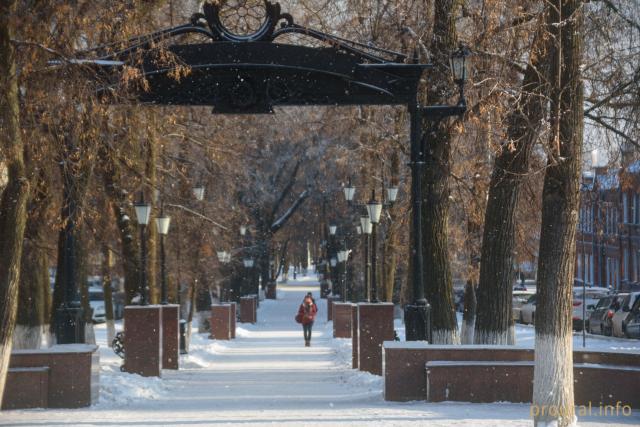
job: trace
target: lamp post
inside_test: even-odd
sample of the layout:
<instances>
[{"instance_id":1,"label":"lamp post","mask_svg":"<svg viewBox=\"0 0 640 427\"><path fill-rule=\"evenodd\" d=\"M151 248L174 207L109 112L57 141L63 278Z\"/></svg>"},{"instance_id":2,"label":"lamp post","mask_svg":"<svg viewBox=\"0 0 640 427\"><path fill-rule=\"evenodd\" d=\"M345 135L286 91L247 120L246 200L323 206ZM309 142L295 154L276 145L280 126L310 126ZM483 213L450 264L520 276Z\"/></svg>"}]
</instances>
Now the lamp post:
<instances>
[{"instance_id":1,"label":"lamp post","mask_svg":"<svg viewBox=\"0 0 640 427\"><path fill-rule=\"evenodd\" d=\"M371 267L369 251L370 245L370 238L372 230L372 225L370 220L368 216L362 216L360 219L362 232L364 236L364 284L367 302L371 302L371 294L370 281Z\"/></svg>"},{"instance_id":2,"label":"lamp post","mask_svg":"<svg viewBox=\"0 0 640 427\"><path fill-rule=\"evenodd\" d=\"M223 250L224 251L217 251L217 256L218 260L223 266L229 263L231 259L231 254ZM222 294L221 301L229 301L228 290L227 291L223 285L222 290ZM223 271L223 275L225 273L224 269Z\"/></svg>"},{"instance_id":3,"label":"lamp post","mask_svg":"<svg viewBox=\"0 0 640 427\"><path fill-rule=\"evenodd\" d=\"M247 278L248 276L249 279L250 285L253 280L253 277L252 270L254 266L254 259L249 257L243 259L243 262L244 266L248 271ZM256 296L260 295L259 294L259 286L257 290L256 288Z\"/></svg>"},{"instance_id":4,"label":"lamp post","mask_svg":"<svg viewBox=\"0 0 640 427\"><path fill-rule=\"evenodd\" d=\"M145 237L146 226L148 225L150 215L151 207L149 204L145 203L142 190L140 193L140 201L134 205L137 221L140 227L140 245L141 249L140 266L140 305L148 305L147 293L148 287L146 271L147 263L147 253Z\"/></svg>"},{"instance_id":5,"label":"lamp post","mask_svg":"<svg viewBox=\"0 0 640 427\"><path fill-rule=\"evenodd\" d=\"M347 263L349 252L346 248L337 252L337 256L338 258L338 262L344 263L343 266L342 295L342 301L345 302L347 301Z\"/></svg>"},{"instance_id":6,"label":"lamp post","mask_svg":"<svg viewBox=\"0 0 640 427\"><path fill-rule=\"evenodd\" d=\"M372 189L371 198L367 204L367 209L370 221L372 225L371 240L371 299L373 303L378 302L377 293L377 280L376 282L377 274L377 252L376 248L377 244L377 224L379 223L383 204L376 200L375 189Z\"/></svg>"},{"instance_id":7,"label":"lamp post","mask_svg":"<svg viewBox=\"0 0 640 427\"><path fill-rule=\"evenodd\" d=\"M166 272L166 255L165 250L164 239L168 232L170 224L170 217L164 215L164 207L165 206L161 205L161 210L160 217L156 218L156 222L157 230L160 235L161 268L161 305L168 305L167 287Z\"/></svg>"},{"instance_id":8,"label":"lamp post","mask_svg":"<svg viewBox=\"0 0 640 427\"><path fill-rule=\"evenodd\" d=\"M406 341L431 341L430 307L425 297L423 274L423 244L422 221L422 180L425 155L423 148L424 133L422 129L422 121L427 120L433 122L437 122L447 117L464 114L466 110L466 102L464 98L464 85L468 76L467 59L469 52L465 47L460 47L457 51L453 52L450 58L450 64L453 80L459 87L459 99L457 105L443 105L419 106L417 97L409 104L410 122L410 139L411 145L410 154L411 176L412 228L413 249L412 254L412 280L414 300L412 304L405 306Z\"/></svg>"}]
</instances>

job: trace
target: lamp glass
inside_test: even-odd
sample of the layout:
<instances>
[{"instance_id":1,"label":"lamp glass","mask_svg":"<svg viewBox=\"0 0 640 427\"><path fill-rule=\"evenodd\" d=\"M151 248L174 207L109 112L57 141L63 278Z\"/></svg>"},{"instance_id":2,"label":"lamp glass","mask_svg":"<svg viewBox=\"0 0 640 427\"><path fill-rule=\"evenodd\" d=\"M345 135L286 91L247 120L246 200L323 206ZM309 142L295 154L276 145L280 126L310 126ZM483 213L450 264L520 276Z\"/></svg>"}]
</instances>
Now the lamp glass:
<instances>
[{"instance_id":1,"label":"lamp glass","mask_svg":"<svg viewBox=\"0 0 640 427\"><path fill-rule=\"evenodd\" d=\"M467 79L468 75L467 64L468 63L467 58L469 51L464 47L462 47L451 54L450 60L450 64L453 77L454 81L459 83L463 83Z\"/></svg>"},{"instance_id":2,"label":"lamp glass","mask_svg":"<svg viewBox=\"0 0 640 427\"><path fill-rule=\"evenodd\" d=\"M148 225L151 210L151 206L142 202L134 204L137 221L140 225Z\"/></svg>"},{"instance_id":3,"label":"lamp glass","mask_svg":"<svg viewBox=\"0 0 640 427\"><path fill-rule=\"evenodd\" d=\"M394 186L395 187L390 187L386 189L387 193L387 200L392 203L393 203L396 201L398 192L398 188Z\"/></svg>"},{"instance_id":4,"label":"lamp glass","mask_svg":"<svg viewBox=\"0 0 640 427\"><path fill-rule=\"evenodd\" d=\"M344 187L344 189L343 189L346 201L350 202L353 200L355 193L355 187L349 185L349 186Z\"/></svg>"},{"instance_id":5,"label":"lamp glass","mask_svg":"<svg viewBox=\"0 0 640 427\"><path fill-rule=\"evenodd\" d=\"M372 225L370 220L368 216L362 216L361 219L361 224L362 232L365 234L371 234L372 230Z\"/></svg>"},{"instance_id":6,"label":"lamp glass","mask_svg":"<svg viewBox=\"0 0 640 427\"><path fill-rule=\"evenodd\" d=\"M228 253L225 251L219 251L217 252L218 260L223 263L229 262L228 261Z\"/></svg>"},{"instance_id":7,"label":"lamp glass","mask_svg":"<svg viewBox=\"0 0 640 427\"><path fill-rule=\"evenodd\" d=\"M169 228L170 224L170 217L164 216L162 217L156 218L156 224L158 233L162 235L167 235L168 233Z\"/></svg>"},{"instance_id":8,"label":"lamp glass","mask_svg":"<svg viewBox=\"0 0 640 427\"><path fill-rule=\"evenodd\" d=\"M241 226L240 228L240 232L241 236L242 236L246 235L247 227L245 226Z\"/></svg>"},{"instance_id":9,"label":"lamp glass","mask_svg":"<svg viewBox=\"0 0 640 427\"><path fill-rule=\"evenodd\" d=\"M254 264L254 260L250 258L248 258L243 260L244 266L247 268L252 268Z\"/></svg>"},{"instance_id":10,"label":"lamp glass","mask_svg":"<svg viewBox=\"0 0 640 427\"><path fill-rule=\"evenodd\" d=\"M367 207L369 218L372 224L376 224L379 223L382 210L382 204L374 199L372 199L372 200L368 202Z\"/></svg>"},{"instance_id":11,"label":"lamp glass","mask_svg":"<svg viewBox=\"0 0 640 427\"><path fill-rule=\"evenodd\" d=\"M357 227L356 225L356 231L358 235L362 234L362 228L359 224Z\"/></svg>"},{"instance_id":12,"label":"lamp glass","mask_svg":"<svg viewBox=\"0 0 640 427\"><path fill-rule=\"evenodd\" d=\"M330 263L331 266L334 267L337 265L337 259L335 258L331 258Z\"/></svg>"},{"instance_id":13,"label":"lamp glass","mask_svg":"<svg viewBox=\"0 0 640 427\"><path fill-rule=\"evenodd\" d=\"M330 225L329 227L330 235L335 235L337 230L337 226L335 225Z\"/></svg>"},{"instance_id":14,"label":"lamp glass","mask_svg":"<svg viewBox=\"0 0 640 427\"><path fill-rule=\"evenodd\" d=\"M204 193L205 189L203 186L197 186L193 188L193 193L195 197L198 201L202 201L204 197Z\"/></svg>"}]
</instances>

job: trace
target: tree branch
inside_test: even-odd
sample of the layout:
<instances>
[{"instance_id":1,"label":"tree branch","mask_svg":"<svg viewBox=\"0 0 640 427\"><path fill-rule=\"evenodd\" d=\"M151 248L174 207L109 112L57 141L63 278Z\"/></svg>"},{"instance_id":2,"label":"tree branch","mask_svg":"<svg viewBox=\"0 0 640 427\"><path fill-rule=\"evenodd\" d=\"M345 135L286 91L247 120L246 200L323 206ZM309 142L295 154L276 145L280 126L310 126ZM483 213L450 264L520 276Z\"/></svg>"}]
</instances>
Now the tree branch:
<instances>
[{"instance_id":1,"label":"tree branch","mask_svg":"<svg viewBox=\"0 0 640 427\"><path fill-rule=\"evenodd\" d=\"M300 194L298 198L288 210L276 221L271 225L270 230L271 233L274 233L281 229L295 212L309 196L309 190L305 190Z\"/></svg>"}]
</instances>

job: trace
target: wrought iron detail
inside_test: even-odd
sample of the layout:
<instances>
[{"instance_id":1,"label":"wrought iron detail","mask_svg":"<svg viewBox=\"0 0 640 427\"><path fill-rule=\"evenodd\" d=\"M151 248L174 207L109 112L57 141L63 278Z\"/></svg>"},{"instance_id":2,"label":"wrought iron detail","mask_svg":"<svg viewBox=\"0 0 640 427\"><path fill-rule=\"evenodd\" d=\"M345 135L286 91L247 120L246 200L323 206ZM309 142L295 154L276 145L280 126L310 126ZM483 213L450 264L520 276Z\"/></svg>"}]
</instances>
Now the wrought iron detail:
<instances>
[{"instance_id":1,"label":"wrought iron detail","mask_svg":"<svg viewBox=\"0 0 640 427\"><path fill-rule=\"evenodd\" d=\"M125 357L124 337L124 333L122 332L118 332L113 340L111 344L111 346L115 354L119 356L120 358L124 359Z\"/></svg>"},{"instance_id":2,"label":"wrought iron detail","mask_svg":"<svg viewBox=\"0 0 640 427\"><path fill-rule=\"evenodd\" d=\"M217 2L205 2L203 6L204 15L196 15L196 19L204 17L211 32L212 38L219 41L247 42L264 41L272 41L274 32L279 21L286 20L289 26L294 24L291 15L281 13L280 5L266 0L224 0Z\"/></svg>"}]
</instances>

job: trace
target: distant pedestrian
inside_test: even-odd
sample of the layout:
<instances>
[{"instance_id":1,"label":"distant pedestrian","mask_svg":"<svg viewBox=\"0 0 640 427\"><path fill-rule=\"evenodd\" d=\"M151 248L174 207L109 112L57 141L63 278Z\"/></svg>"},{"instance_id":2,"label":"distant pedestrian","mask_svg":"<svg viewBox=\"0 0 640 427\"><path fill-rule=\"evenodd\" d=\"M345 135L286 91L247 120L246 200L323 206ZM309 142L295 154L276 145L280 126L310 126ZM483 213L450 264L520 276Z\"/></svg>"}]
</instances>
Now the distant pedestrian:
<instances>
[{"instance_id":1,"label":"distant pedestrian","mask_svg":"<svg viewBox=\"0 0 640 427\"><path fill-rule=\"evenodd\" d=\"M312 296L309 292L305 297L302 303L299 308L296 318L297 321L302 324L303 328L303 332L305 341L305 346L309 348L310 344L312 331L312 327L317 313L317 306L314 301Z\"/></svg>"}]
</instances>

